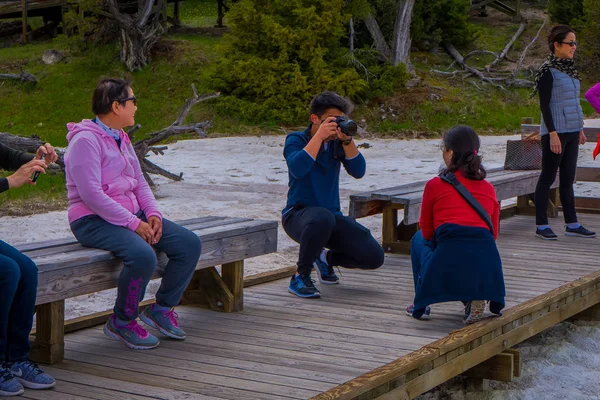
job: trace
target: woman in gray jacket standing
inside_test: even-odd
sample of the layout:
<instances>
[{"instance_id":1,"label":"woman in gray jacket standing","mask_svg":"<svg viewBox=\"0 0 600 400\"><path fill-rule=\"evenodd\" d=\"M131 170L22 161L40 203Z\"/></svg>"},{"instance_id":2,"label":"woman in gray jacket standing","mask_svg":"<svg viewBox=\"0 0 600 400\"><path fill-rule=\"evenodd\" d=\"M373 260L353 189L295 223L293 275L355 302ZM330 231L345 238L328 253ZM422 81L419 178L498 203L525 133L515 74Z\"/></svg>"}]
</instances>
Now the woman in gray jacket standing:
<instances>
[{"instance_id":1,"label":"woman in gray jacket standing","mask_svg":"<svg viewBox=\"0 0 600 400\"><path fill-rule=\"evenodd\" d=\"M576 173L578 154L578 146L584 144L586 140L583 130L583 113L579 102L580 92L580 77L574 66L573 58L577 45L575 33L568 25L557 25L551 29L548 39L549 48L551 53L536 75L533 95L538 91L542 116L540 131L542 146L542 169L535 192L536 215L536 236L545 240L556 240L557 236L549 226L547 212L550 187L554 181L558 170L560 169L559 193L565 220L565 234L569 236L588 237L595 237L595 232L591 232L578 223L575 207L573 185Z\"/></svg>"}]
</instances>

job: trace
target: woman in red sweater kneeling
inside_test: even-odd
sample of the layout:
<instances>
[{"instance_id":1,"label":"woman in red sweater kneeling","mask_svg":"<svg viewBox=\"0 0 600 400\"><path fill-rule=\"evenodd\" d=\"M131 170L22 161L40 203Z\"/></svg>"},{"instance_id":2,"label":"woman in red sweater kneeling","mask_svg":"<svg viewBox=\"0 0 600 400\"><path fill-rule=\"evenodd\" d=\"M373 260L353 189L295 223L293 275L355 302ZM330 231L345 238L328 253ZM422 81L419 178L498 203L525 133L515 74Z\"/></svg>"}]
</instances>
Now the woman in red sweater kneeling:
<instances>
[{"instance_id":1,"label":"woman in red sweater kneeling","mask_svg":"<svg viewBox=\"0 0 600 400\"><path fill-rule=\"evenodd\" d=\"M428 319L430 315L430 304L452 301L462 301L465 306L464 322L468 324L482 320L487 300L490 302L490 312L499 315L504 305L505 290L501 260L495 241L498 234L499 206L494 187L485 180L486 172L481 163L481 158L478 154L480 143L478 135L470 126L456 126L443 136L443 157L446 167L439 176L432 179L426 184L423 195L420 222L421 229L411 240L411 256L415 288L415 303L407 308L407 313L417 319ZM452 181L466 189L480 206L481 215L459 191Z\"/></svg>"}]
</instances>

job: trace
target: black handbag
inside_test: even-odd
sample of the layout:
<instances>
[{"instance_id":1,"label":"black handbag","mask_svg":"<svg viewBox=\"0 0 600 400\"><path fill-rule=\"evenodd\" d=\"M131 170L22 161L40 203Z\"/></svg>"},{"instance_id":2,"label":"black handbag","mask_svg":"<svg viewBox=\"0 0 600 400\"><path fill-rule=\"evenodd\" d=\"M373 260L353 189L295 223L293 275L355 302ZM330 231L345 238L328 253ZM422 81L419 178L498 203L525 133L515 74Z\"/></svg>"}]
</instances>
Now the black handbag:
<instances>
[{"instance_id":1,"label":"black handbag","mask_svg":"<svg viewBox=\"0 0 600 400\"><path fill-rule=\"evenodd\" d=\"M508 140L506 147L506 156L504 166L504 170L537 170L542 168L542 145L537 132L536 132L521 140Z\"/></svg>"},{"instance_id":2,"label":"black handbag","mask_svg":"<svg viewBox=\"0 0 600 400\"><path fill-rule=\"evenodd\" d=\"M494 234L494 229L491 220L490 216L484 208L465 187L461 184L453 173L450 172L445 174L439 174L442 181L446 182L454 186L456 189L467 202L480 216L486 223L493 236Z\"/></svg>"}]
</instances>

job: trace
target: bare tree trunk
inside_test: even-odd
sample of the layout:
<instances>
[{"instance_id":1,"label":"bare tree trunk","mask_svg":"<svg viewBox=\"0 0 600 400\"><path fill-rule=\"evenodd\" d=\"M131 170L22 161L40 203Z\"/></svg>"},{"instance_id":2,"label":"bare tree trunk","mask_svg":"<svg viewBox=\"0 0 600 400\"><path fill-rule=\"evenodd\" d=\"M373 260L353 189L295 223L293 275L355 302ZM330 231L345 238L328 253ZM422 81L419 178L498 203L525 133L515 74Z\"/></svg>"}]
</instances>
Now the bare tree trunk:
<instances>
[{"instance_id":1,"label":"bare tree trunk","mask_svg":"<svg viewBox=\"0 0 600 400\"><path fill-rule=\"evenodd\" d=\"M414 70L414 68L410 62L410 51L411 45L410 28L413 10L415 4L415 0L401 0L398 5L397 13L392 41L391 64L396 66L400 63L404 63L408 70Z\"/></svg>"},{"instance_id":2,"label":"bare tree trunk","mask_svg":"<svg viewBox=\"0 0 600 400\"><path fill-rule=\"evenodd\" d=\"M373 38L376 48L379 53L380 57L385 61L389 61L391 53L389 46L385 39L377 22L371 13L364 20L368 30Z\"/></svg>"},{"instance_id":3,"label":"bare tree trunk","mask_svg":"<svg viewBox=\"0 0 600 400\"><path fill-rule=\"evenodd\" d=\"M16 136L9 133L0 132L0 143L12 149L13 149L29 153L36 153L37 149L45 143L39 137L34 135L30 137L26 137ZM62 168L64 168L63 153L57 150L58 159L56 163Z\"/></svg>"},{"instance_id":4,"label":"bare tree trunk","mask_svg":"<svg viewBox=\"0 0 600 400\"><path fill-rule=\"evenodd\" d=\"M353 19L354 18L350 18L349 23L349 34L350 32L349 39L349 46L350 54L352 54L353 56L354 52L355 46L354 47L355 33Z\"/></svg>"},{"instance_id":5,"label":"bare tree trunk","mask_svg":"<svg viewBox=\"0 0 600 400\"><path fill-rule=\"evenodd\" d=\"M157 6L157 14L151 18L155 0L138 0L138 12L135 17L120 12L119 6L116 0L108 0L109 10L119 25L121 32L121 39L120 37L121 48L120 57L130 71L140 70L149 63L149 57L151 49L159 40L164 31L163 27L160 20L160 14L163 9L164 0L156 0Z\"/></svg>"}]
</instances>

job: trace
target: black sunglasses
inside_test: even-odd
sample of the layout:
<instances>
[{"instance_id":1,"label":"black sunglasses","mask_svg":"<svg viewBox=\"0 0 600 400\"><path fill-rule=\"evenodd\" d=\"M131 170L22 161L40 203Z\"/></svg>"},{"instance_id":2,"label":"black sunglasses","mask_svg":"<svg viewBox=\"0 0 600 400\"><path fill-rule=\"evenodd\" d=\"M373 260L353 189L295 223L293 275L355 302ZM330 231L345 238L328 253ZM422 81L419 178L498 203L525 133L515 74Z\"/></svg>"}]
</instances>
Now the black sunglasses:
<instances>
[{"instance_id":1,"label":"black sunglasses","mask_svg":"<svg viewBox=\"0 0 600 400\"><path fill-rule=\"evenodd\" d=\"M133 103L136 107L137 103L136 98L135 96L133 96L126 98L117 100L118 102L122 104L126 104L129 100L133 101Z\"/></svg>"},{"instance_id":2,"label":"black sunglasses","mask_svg":"<svg viewBox=\"0 0 600 400\"><path fill-rule=\"evenodd\" d=\"M560 42L563 44L567 44L571 47L574 47L578 45L578 42L576 41L571 41L569 42Z\"/></svg>"}]
</instances>

